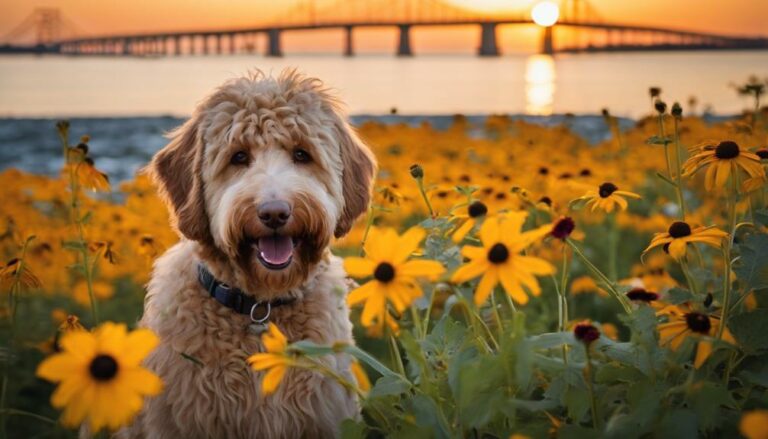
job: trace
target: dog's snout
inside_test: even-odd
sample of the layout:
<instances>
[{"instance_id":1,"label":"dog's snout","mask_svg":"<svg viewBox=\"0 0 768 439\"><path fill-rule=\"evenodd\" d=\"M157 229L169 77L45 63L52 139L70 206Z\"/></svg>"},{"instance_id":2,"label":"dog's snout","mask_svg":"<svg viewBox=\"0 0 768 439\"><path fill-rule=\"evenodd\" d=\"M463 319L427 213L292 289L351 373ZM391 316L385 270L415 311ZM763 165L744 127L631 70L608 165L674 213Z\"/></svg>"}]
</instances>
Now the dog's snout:
<instances>
[{"instance_id":1,"label":"dog's snout","mask_svg":"<svg viewBox=\"0 0 768 439\"><path fill-rule=\"evenodd\" d=\"M288 202L281 200L275 200L262 203L258 205L258 216L264 225L270 228L278 228L286 224L291 215L291 206Z\"/></svg>"}]
</instances>

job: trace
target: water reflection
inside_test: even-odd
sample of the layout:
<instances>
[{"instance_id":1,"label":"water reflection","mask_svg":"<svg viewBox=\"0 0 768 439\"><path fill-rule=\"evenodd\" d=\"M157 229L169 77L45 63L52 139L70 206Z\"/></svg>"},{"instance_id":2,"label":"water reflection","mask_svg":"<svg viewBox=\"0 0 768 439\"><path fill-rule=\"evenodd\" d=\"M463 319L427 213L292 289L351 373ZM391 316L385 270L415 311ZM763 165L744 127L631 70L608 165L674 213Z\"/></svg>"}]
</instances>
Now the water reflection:
<instances>
[{"instance_id":1,"label":"water reflection","mask_svg":"<svg viewBox=\"0 0 768 439\"><path fill-rule=\"evenodd\" d=\"M554 101L556 73L554 61L552 56L539 54L528 57L526 64L526 113L537 115L551 115Z\"/></svg>"}]
</instances>

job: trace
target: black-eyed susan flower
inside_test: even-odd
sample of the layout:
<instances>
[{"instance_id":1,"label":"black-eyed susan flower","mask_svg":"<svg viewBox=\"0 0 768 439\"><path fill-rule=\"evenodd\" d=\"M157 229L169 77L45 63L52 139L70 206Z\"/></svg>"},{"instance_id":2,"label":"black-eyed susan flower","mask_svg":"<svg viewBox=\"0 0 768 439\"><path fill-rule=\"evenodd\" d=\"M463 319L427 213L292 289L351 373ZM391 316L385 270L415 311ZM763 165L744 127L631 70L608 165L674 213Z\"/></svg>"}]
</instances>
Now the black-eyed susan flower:
<instances>
[{"instance_id":1,"label":"black-eyed susan flower","mask_svg":"<svg viewBox=\"0 0 768 439\"><path fill-rule=\"evenodd\" d=\"M376 333L380 333L386 323L393 329L392 321L387 310L387 302L391 304L398 313L402 313L414 300L423 294L416 279L420 278L435 280L444 272L444 268L438 261L424 260L407 260L416 251L425 234L424 230L418 227L411 228L400 237L394 229L387 228L383 229L372 227L364 245L365 257L347 257L344 262L345 269L350 276L358 278L372 277L369 281L351 292L348 297L348 302L351 307L365 301L360 322L366 327L377 327Z\"/></svg>"},{"instance_id":2,"label":"black-eyed susan flower","mask_svg":"<svg viewBox=\"0 0 768 439\"><path fill-rule=\"evenodd\" d=\"M270 322L268 327L268 331L261 336L261 341L266 352L258 353L251 355L247 360L248 364L255 370L260 371L267 371L262 379L261 388L263 394L268 395L274 392L277 388L289 367L293 365L295 360L286 351L288 344L286 337L275 324Z\"/></svg>"},{"instance_id":3,"label":"black-eyed susan flower","mask_svg":"<svg viewBox=\"0 0 768 439\"><path fill-rule=\"evenodd\" d=\"M451 216L451 220L454 220L460 223L460 224L452 234L452 240L456 243L461 242L464 238L475 226L481 220L488 214L488 209L487 205L480 201L475 201L470 204L455 210Z\"/></svg>"},{"instance_id":4,"label":"black-eyed susan flower","mask_svg":"<svg viewBox=\"0 0 768 439\"><path fill-rule=\"evenodd\" d=\"M551 232L552 226L548 225L526 232L521 231L528 212L512 212L485 220L480 230L480 237L484 247L464 246L460 253L471 261L458 268L451 278L451 282L460 283L481 276L474 298L478 306L485 302L496 285L500 282L506 292L519 304L527 304L528 298L523 286L534 296L538 296L541 290L534 275L554 274L555 268L543 259L520 254L525 249Z\"/></svg>"},{"instance_id":5,"label":"black-eyed susan flower","mask_svg":"<svg viewBox=\"0 0 768 439\"><path fill-rule=\"evenodd\" d=\"M756 154L740 148L738 144L732 141L723 141L716 144L712 142L707 142L695 146L691 149L694 155L687 160L683 166L683 176L691 176L704 167L708 167L705 177L705 188L709 191L724 187L732 174L736 179L736 174L740 169L751 178L764 176L765 172L760 163L760 157Z\"/></svg>"},{"instance_id":6,"label":"black-eyed susan flower","mask_svg":"<svg viewBox=\"0 0 768 439\"><path fill-rule=\"evenodd\" d=\"M93 433L105 427L114 430L129 423L143 405L144 397L156 395L162 390L162 382L156 375L141 366L141 362L158 345L158 337L149 329L138 329L129 333L125 325L108 322L98 327L93 333L81 330L69 331L62 335L60 342L61 352L48 357L37 367L37 376L59 384L51 398L51 404L55 407L64 409L61 421L66 426L75 427L87 421Z\"/></svg>"},{"instance_id":7,"label":"black-eyed susan flower","mask_svg":"<svg viewBox=\"0 0 768 439\"><path fill-rule=\"evenodd\" d=\"M590 190L584 195L576 200L586 201L586 205L591 207L591 212L600 209L607 213L613 212L617 205L620 210L626 210L628 206L627 200L624 197L639 199L640 195L632 192L620 190L614 183L608 182L604 182L595 190Z\"/></svg>"},{"instance_id":8,"label":"black-eyed susan flower","mask_svg":"<svg viewBox=\"0 0 768 439\"><path fill-rule=\"evenodd\" d=\"M586 322L582 322L575 325L573 330L574 336L577 340L583 343L584 345L589 346L595 341L600 338L600 331L593 325L588 321Z\"/></svg>"},{"instance_id":9,"label":"black-eyed susan flower","mask_svg":"<svg viewBox=\"0 0 768 439\"><path fill-rule=\"evenodd\" d=\"M0 268L0 287L5 288L17 282L23 288L38 288L41 286L41 282L33 272L29 269L27 265L17 258L14 258L8 261L4 267Z\"/></svg>"},{"instance_id":10,"label":"black-eyed susan flower","mask_svg":"<svg viewBox=\"0 0 768 439\"><path fill-rule=\"evenodd\" d=\"M685 257L688 243L700 242L716 248L721 248L723 239L728 236L728 234L714 227L700 227L692 228L688 223L681 221L677 221L671 224L667 232L663 233L656 233L648 247L642 253L646 253L652 249L659 246L663 246L670 256L678 260Z\"/></svg>"},{"instance_id":11,"label":"black-eyed susan flower","mask_svg":"<svg viewBox=\"0 0 768 439\"><path fill-rule=\"evenodd\" d=\"M553 225L550 234L553 237L565 241L573 232L575 228L575 224L574 220L570 217L560 217Z\"/></svg>"},{"instance_id":12,"label":"black-eyed susan flower","mask_svg":"<svg viewBox=\"0 0 768 439\"><path fill-rule=\"evenodd\" d=\"M706 360L712 352L712 343L710 338L715 336L718 332L721 322L718 317L694 310L686 306L669 306L657 312L657 314L668 316L668 321L658 325L660 344L676 351L687 337L693 337L696 344L696 353L694 361L694 367L699 368ZM722 340L735 345L736 341L727 328L723 328Z\"/></svg>"},{"instance_id":13,"label":"black-eyed susan flower","mask_svg":"<svg viewBox=\"0 0 768 439\"><path fill-rule=\"evenodd\" d=\"M625 293L626 297L631 301L637 303L652 304L659 300L659 295L654 292L648 291L643 288L634 288Z\"/></svg>"}]
</instances>

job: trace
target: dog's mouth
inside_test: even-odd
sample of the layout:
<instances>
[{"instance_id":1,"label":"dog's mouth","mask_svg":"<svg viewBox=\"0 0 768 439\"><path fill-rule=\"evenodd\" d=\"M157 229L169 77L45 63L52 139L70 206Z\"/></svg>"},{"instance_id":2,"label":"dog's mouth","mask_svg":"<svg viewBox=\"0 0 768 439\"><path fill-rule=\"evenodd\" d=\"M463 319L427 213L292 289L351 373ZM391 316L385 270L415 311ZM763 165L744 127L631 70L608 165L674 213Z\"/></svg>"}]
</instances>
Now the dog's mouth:
<instances>
[{"instance_id":1,"label":"dog's mouth","mask_svg":"<svg viewBox=\"0 0 768 439\"><path fill-rule=\"evenodd\" d=\"M300 244L300 239L286 235L274 234L272 235L264 236L250 240L251 244L254 248L257 260L266 268L272 270L281 270L287 267L291 264L295 250Z\"/></svg>"}]
</instances>

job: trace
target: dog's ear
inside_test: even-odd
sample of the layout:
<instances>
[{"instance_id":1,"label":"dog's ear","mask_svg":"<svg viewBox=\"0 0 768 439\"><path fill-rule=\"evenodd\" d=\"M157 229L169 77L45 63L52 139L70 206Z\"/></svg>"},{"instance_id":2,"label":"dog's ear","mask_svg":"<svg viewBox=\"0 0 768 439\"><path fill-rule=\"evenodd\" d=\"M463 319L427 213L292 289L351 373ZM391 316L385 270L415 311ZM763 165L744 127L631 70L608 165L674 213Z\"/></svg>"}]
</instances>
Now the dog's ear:
<instances>
[{"instance_id":1,"label":"dog's ear","mask_svg":"<svg viewBox=\"0 0 768 439\"><path fill-rule=\"evenodd\" d=\"M344 204L343 211L339 219L334 233L337 238L346 235L352 227L355 220L367 210L370 200L373 180L376 169L376 163L370 150L358 137L350 125L341 119L334 125L340 142L340 149L343 169L342 174L342 180Z\"/></svg>"},{"instance_id":2,"label":"dog's ear","mask_svg":"<svg viewBox=\"0 0 768 439\"><path fill-rule=\"evenodd\" d=\"M178 231L190 240L203 241L208 241L210 237L209 225L205 207L202 179L203 144L199 131L199 117L195 116L171 133L169 143L154 156L147 170L159 188L161 194L172 211L173 221Z\"/></svg>"}]
</instances>

